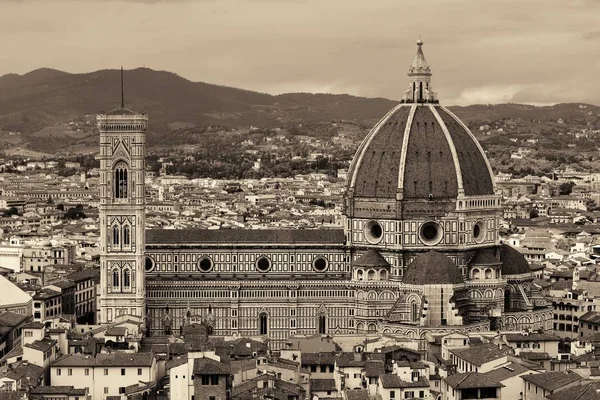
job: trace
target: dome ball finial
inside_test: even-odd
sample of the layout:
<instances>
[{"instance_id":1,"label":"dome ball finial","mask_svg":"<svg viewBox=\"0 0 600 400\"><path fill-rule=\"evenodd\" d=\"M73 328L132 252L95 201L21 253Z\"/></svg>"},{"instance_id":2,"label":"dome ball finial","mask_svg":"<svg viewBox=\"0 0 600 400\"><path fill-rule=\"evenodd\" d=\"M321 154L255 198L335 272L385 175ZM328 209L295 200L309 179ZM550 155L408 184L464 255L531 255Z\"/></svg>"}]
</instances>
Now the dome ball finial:
<instances>
[{"instance_id":1,"label":"dome ball finial","mask_svg":"<svg viewBox=\"0 0 600 400\"><path fill-rule=\"evenodd\" d=\"M416 43L417 43L417 44L420 48L423 44L423 42L420 37L419 38Z\"/></svg>"}]
</instances>

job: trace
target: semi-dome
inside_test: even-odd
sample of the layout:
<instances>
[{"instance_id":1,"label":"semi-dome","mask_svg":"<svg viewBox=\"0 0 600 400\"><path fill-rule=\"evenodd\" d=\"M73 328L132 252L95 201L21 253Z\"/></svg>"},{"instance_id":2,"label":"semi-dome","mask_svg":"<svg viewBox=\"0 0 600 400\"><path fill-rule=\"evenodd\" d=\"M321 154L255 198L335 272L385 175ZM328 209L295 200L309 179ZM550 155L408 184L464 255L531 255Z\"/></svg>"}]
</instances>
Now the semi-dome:
<instances>
[{"instance_id":1,"label":"semi-dome","mask_svg":"<svg viewBox=\"0 0 600 400\"><path fill-rule=\"evenodd\" d=\"M405 271L403 279L404 283L416 285L451 284L456 284L464 282L461 271L451 259L445 255L434 250L432 250L415 258Z\"/></svg>"},{"instance_id":2,"label":"semi-dome","mask_svg":"<svg viewBox=\"0 0 600 400\"><path fill-rule=\"evenodd\" d=\"M361 143L349 169L347 188L347 213L354 214L355 203L365 201L382 201L390 203L396 201L411 202L418 201L453 202L460 196L475 196L494 195L494 181L490 165L481 147L471 132L453 113L438 104L437 95L431 88L431 73L419 43L417 55L409 70L410 88L405 92L403 101L379 121Z\"/></svg>"},{"instance_id":3,"label":"semi-dome","mask_svg":"<svg viewBox=\"0 0 600 400\"><path fill-rule=\"evenodd\" d=\"M500 257L502 264L501 269L502 275L512 275L527 274L531 272L528 261L524 257L519 251L510 246L506 244L500 244Z\"/></svg>"},{"instance_id":4,"label":"semi-dome","mask_svg":"<svg viewBox=\"0 0 600 400\"><path fill-rule=\"evenodd\" d=\"M389 268L390 266L388 262L385 259L377 250L373 249L369 249L363 254L355 260L352 264L355 267L384 267Z\"/></svg>"}]
</instances>

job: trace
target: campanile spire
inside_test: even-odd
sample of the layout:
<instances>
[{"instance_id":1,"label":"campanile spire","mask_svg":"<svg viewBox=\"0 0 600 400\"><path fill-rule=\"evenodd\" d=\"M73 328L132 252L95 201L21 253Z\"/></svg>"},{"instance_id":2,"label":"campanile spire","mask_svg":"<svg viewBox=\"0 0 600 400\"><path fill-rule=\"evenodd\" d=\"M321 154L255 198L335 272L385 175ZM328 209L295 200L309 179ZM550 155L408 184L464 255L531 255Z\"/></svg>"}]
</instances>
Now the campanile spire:
<instances>
[{"instance_id":1,"label":"campanile spire","mask_svg":"<svg viewBox=\"0 0 600 400\"><path fill-rule=\"evenodd\" d=\"M426 60L422 48L423 42L420 38L416 43L418 47L417 52L409 69L408 75L410 84L409 89L404 92L403 102L408 103L437 103L437 94L432 90L431 79L431 70Z\"/></svg>"}]
</instances>

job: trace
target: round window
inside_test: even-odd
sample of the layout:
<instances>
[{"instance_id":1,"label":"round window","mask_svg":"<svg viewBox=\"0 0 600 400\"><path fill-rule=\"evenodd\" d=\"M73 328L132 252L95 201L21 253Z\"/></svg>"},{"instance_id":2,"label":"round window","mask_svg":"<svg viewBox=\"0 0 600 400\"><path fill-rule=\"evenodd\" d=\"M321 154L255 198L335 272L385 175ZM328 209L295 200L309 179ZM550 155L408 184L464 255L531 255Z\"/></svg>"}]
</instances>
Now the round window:
<instances>
[{"instance_id":1,"label":"round window","mask_svg":"<svg viewBox=\"0 0 600 400\"><path fill-rule=\"evenodd\" d=\"M313 262L313 266L314 270L318 272L322 272L326 271L328 267L328 263L327 259L321 256L315 258Z\"/></svg>"},{"instance_id":2,"label":"round window","mask_svg":"<svg viewBox=\"0 0 600 400\"><path fill-rule=\"evenodd\" d=\"M443 236L443 232L442 228L438 223L431 221L421 224L420 233L420 239L424 244L429 245L434 245L438 244L441 240Z\"/></svg>"},{"instance_id":3,"label":"round window","mask_svg":"<svg viewBox=\"0 0 600 400\"><path fill-rule=\"evenodd\" d=\"M485 227L485 223L480 220L474 225L473 230L473 237L476 243L481 243L485 240L486 232Z\"/></svg>"},{"instance_id":4,"label":"round window","mask_svg":"<svg viewBox=\"0 0 600 400\"><path fill-rule=\"evenodd\" d=\"M271 261L268 257L264 256L261 256L256 262L256 267L259 271L263 272L267 272L271 267Z\"/></svg>"},{"instance_id":5,"label":"round window","mask_svg":"<svg viewBox=\"0 0 600 400\"><path fill-rule=\"evenodd\" d=\"M382 240L383 236L383 227L378 221L372 220L365 224L364 231L365 236L368 242L372 244L377 244Z\"/></svg>"},{"instance_id":6,"label":"round window","mask_svg":"<svg viewBox=\"0 0 600 400\"><path fill-rule=\"evenodd\" d=\"M213 267L213 262L211 258L207 256L206 256L199 258L197 265L199 270L202 272L209 272Z\"/></svg>"},{"instance_id":7,"label":"round window","mask_svg":"<svg viewBox=\"0 0 600 400\"><path fill-rule=\"evenodd\" d=\"M153 270L155 266L155 263L153 258L149 256L146 256L145 259L144 264L146 273L147 272L149 272Z\"/></svg>"}]
</instances>

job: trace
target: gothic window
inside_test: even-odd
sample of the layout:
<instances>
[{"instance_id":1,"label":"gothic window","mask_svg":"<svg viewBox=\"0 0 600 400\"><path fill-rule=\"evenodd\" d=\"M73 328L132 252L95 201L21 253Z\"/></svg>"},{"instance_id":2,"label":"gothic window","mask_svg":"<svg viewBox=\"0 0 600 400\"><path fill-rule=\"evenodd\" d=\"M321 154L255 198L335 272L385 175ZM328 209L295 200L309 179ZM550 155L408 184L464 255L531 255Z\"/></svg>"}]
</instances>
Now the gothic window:
<instances>
[{"instance_id":1,"label":"gothic window","mask_svg":"<svg viewBox=\"0 0 600 400\"><path fill-rule=\"evenodd\" d=\"M114 197L118 199L123 199L128 198L128 169L125 163L122 162L117 164L114 170Z\"/></svg>"},{"instance_id":2,"label":"gothic window","mask_svg":"<svg viewBox=\"0 0 600 400\"><path fill-rule=\"evenodd\" d=\"M326 332L326 316L322 314L320 316L319 314L318 325L318 330L319 334L325 334Z\"/></svg>"},{"instance_id":3,"label":"gothic window","mask_svg":"<svg viewBox=\"0 0 600 400\"><path fill-rule=\"evenodd\" d=\"M266 335L268 331L268 315L264 312L259 315L259 334L262 335Z\"/></svg>"},{"instance_id":4,"label":"gothic window","mask_svg":"<svg viewBox=\"0 0 600 400\"><path fill-rule=\"evenodd\" d=\"M131 239L130 238L131 234L130 231L130 227L127 225L123 227L123 245L125 246L129 246L130 244Z\"/></svg>"},{"instance_id":5,"label":"gothic window","mask_svg":"<svg viewBox=\"0 0 600 400\"><path fill-rule=\"evenodd\" d=\"M127 268L127 269L124 270L123 279L123 287L126 288L130 288L131 286L131 270Z\"/></svg>"},{"instance_id":6,"label":"gothic window","mask_svg":"<svg viewBox=\"0 0 600 400\"><path fill-rule=\"evenodd\" d=\"M119 271L115 269L114 271L113 269L113 286L114 288L118 288L120 285L120 280Z\"/></svg>"},{"instance_id":7,"label":"gothic window","mask_svg":"<svg viewBox=\"0 0 600 400\"><path fill-rule=\"evenodd\" d=\"M117 226L113 226L112 230L113 244L113 245L118 246L120 242L120 236L119 227Z\"/></svg>"},{"instance_id":8,"label":"gothic window","mask_svg":"<svg viewBox=\"0 0 600 400\"><path fill-rule=\"evenodd\" d=\"M418 307L417 303L413 301L411 304L411 321L413 322L417 322L418 320Z\"/></svg>"}]
</instances>

